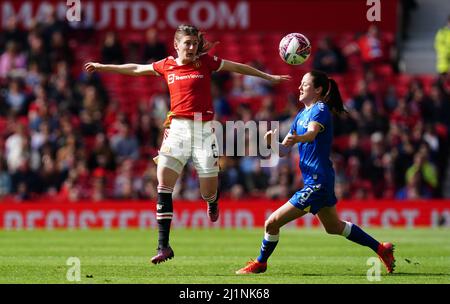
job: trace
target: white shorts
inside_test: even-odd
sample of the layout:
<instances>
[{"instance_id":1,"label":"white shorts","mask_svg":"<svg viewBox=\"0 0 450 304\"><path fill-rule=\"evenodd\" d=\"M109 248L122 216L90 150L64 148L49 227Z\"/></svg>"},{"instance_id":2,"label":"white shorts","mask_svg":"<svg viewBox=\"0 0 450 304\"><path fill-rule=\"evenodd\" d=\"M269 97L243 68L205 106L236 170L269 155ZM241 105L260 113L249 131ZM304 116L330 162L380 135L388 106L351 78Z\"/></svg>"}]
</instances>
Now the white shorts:
<instances>
[{"instance_id":1,"label":"white shorts","mask_svg":"<svg viewBox=\"0 0 450 304\"><path fill-rule=\"evenodd\" d=\"M219 171L219 150L216 137L213 130L211 121L196 121L188 119L178 118L173 118L170 125L170 129L165 130L164 138L159 152L158 165L170 168L180 174L183 168L189 159L192 159L195 168L200 177L210 177L217 176Z\"/></svg>"}]
</instances>

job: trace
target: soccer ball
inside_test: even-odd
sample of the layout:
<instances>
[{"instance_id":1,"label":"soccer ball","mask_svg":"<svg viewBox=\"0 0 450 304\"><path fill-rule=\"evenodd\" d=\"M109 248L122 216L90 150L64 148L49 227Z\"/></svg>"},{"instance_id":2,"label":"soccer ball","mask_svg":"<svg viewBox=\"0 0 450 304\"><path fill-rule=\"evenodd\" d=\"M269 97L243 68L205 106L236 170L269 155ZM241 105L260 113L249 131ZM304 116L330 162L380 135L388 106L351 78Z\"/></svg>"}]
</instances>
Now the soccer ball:
<instances>
[{"instance_id":1,"label":"soccer ball","mask_svg":"<svg viewBox=\"0 0 450 304\"><path fill-rule=\"evenodd\" d=\"M302 34L298 33L290 33L282 38L279 45L279 54L283 61L291 65L299 65L304 63L309 57L311 53L311 46L310 42L307 37Z\"/></svg>"}]
</instances>

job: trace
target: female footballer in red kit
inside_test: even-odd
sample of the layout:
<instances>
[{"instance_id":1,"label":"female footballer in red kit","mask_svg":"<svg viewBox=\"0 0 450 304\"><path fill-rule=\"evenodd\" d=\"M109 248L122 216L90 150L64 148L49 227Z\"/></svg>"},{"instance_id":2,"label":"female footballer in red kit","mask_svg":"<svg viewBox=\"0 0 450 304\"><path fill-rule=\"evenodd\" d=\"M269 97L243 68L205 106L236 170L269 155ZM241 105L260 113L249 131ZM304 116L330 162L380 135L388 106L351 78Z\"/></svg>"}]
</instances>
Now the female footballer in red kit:
<instances>
[{"instance_id":1,"label":"female footballer in red kit","mask_svg":"<svg viewBox=\"0 0 450 304\"><path fill-rule=\"evenodd\" d=\"M198 174L202 198L206 201L208 206L207 211L211 222L216 222L219 216L218 198L218 151L217 140L210 125L214 115L211 91L211 73L219 71L228 71L263 78L275 84L290 79L290 75L270 75L248 65L222 59L206 54L214 45L205 40L202 33L193 25L180 25L176 30L174 40L174 47L177 53L177 59L171 56L151 64L129 64L115 65L90 62L85 64L85 69L89 72L110 72L136 76L146 75L163 76L169 88L171 104L168 116L169 127L165 131L164 138L157 159L158 198L157 205L157 218L159 233L157 253L150 261L155 264L163 262L174 257L174 252L169 244L170 227L173 214L172 193L177 180L188 159L192 160ZM196 120L200 117L202 128L194 128L194 115Z\"/></svg>"}]
</instances>

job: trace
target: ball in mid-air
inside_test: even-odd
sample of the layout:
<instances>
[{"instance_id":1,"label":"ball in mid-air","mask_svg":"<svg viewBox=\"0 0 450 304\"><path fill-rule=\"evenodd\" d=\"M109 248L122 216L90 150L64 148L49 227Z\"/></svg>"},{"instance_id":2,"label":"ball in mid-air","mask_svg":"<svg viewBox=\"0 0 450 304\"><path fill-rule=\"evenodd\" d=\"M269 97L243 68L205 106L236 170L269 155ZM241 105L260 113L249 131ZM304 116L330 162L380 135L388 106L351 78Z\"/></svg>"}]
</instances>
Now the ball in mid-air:
<instances>
[{"instance_id":1,"label":"ball in mid-air","mask_svg":"<svg viewBox=\"0 0 450 304\"><path fill-rule=\"evenodd\" d=\"M290 33L282 38L279 45L279 54L283 61L291 65L299 65L304 63L309 57L311 53L311 46L310 42L306 36L302 34L298 33Z\"/></svg>"}]
</instances>

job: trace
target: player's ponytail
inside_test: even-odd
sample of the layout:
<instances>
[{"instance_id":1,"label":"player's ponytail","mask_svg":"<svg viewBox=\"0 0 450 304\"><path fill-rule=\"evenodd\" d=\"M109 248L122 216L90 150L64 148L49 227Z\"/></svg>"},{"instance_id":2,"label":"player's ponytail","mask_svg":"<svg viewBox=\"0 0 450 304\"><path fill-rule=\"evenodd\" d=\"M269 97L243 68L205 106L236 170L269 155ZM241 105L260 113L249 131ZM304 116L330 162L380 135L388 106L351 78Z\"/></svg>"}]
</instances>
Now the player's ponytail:
<instances>
[{"instance_id":1,"label":"player's ponytail","mask_svg":"<svg viewBox=\"0 0 450 304\"><path fill-rule=\"evenodd\" d=\"M182 24L177 27L174 38L176 41L180 41L182 36L188 35L189 36L197 36L199 39L199 43L197 53L196 55L200 55L206 53L214 47L214 46L219 43L217 42L212 43L205 39L204 34L204 32L200 32L198 28L192 25L190 25Z\"/></svg>"},{"instance_id":2,"label":"player's ponytail","mask_svg":"<svg viewBox=\"0 0 450 304\"><path fill-rule=\"evenodd\" d=\"M328 96L325 96L325 100L330 109L333 113L341 114L342 113L347 113L347 111L345 110L342 98L337 84L335 80L331 78L329 78L329 82L330 86Z\"/></svg>"},{"instance_id":3,"label":"player's ponytail","mask_svg":"<svg viewBox=\"0 0 450 304\"><path fill-rule=\"evenodd\" d=\"M315 89L321 87L322 91L320 96L322 99L328 106L331 112L335 114L347 113L344 107L343 101L337 84L335 80L327 76L324 72L314 70L309 73L313 76L313 84Z\"/></svg>"}]
</instances>

